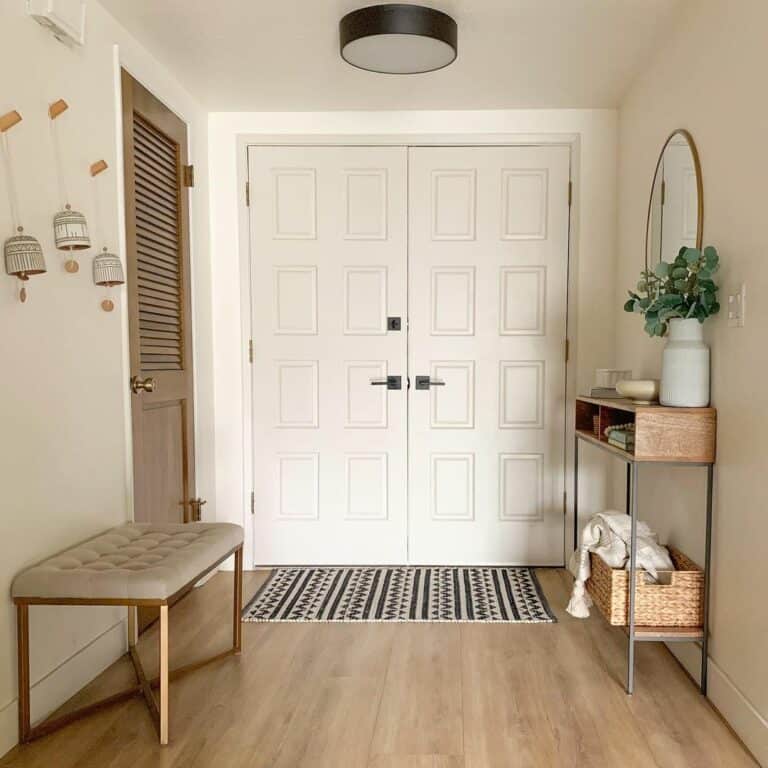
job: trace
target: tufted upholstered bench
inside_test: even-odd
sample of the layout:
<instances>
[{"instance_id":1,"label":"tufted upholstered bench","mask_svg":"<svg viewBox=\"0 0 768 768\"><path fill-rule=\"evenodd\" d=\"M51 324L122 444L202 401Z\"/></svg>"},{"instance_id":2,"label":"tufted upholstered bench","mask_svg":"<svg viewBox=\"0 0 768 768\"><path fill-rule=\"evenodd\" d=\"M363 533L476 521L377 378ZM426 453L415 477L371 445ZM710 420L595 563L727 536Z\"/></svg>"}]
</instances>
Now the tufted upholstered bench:
<instances>
[{"instance_id":1,"label":"tufted upholstered bench","mask_svg":"<svg viewBox=\"0 0 768 768\"><path fill-rule=\"evenodd\" d=\"M169 681L241 650L242 566L243 529L239 526L223 523L190 523L186 524L126 524L93 538L21 572L13 581L11 592L17 611L19 710L19 740L25 743L106 706L140 694L144 696L158 730L161 744L168 743L168 695ZM32 727L30 720L29 610L30 605L128 606L128 648L137 676L137 685L93 704ZM233 632L232 648L207 659L170 672L168 662L168 606L233 553L235 557ZM159 677L155 680L147 679L136 650L137 624L136 609L140 606L159 607ZM151 690L159 687L159 701Z\"/></svg>"}]
</instances>

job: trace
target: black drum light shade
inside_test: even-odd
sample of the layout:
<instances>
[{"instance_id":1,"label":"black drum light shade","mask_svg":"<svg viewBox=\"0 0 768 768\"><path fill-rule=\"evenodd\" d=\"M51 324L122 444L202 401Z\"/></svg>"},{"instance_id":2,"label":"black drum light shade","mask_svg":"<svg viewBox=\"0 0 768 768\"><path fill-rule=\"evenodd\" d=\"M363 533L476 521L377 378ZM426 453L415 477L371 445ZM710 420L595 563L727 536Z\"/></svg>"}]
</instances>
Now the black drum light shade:
<instances>
[{"instance_id":1,"label":"black drum light shade","mask_svg":"<svg viewBox=\"0 0 768 768\"><path fill-rule=\"evenodd\" d=\"M453 18L440 11L422 6L405 4L383 4L362 8L349 13L340 20L340 47L342 59L355 67L374 72L390 74L413 74L433 71L451 64L457 56L457 25Z\"/></svg>"}]
</instances>

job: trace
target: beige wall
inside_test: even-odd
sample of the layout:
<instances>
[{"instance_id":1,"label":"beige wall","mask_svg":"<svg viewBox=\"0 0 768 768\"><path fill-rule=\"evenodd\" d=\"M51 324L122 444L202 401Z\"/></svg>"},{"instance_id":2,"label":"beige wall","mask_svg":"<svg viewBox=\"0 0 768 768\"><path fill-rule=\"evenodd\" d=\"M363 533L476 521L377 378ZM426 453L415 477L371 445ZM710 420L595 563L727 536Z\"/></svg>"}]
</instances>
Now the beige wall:
<instances>
[{"instance_id":1,"label":"beige wall","mask_svg":"<svg viewBox=\"0 0 768 768\"><path fill-rule=\"evenodd\" d=\"M91 283L91 251L81 255L81 272L69 276L52 242L52 216L59 207L47 113L47 103L63 97L71 106L60 122L71 203L86 213L94 230L94 203L88 165L103 157L111 167L99 183L101 227L109 247L122 254L121 189L117 126L116 57L191 124L192 156L198 163L198 186L192 200L196 335L198 376L198 490L214 499L212 463L205 458L213 449L209 263L207 250L206 115L172 78L93 1L88 4L88 44L82 49L67 49L24 13L25 0L4 0L0 5L0 113L18 108L24 121L9 133L25 229L42 241L49 273L30 280L28 303L17 302L17 282L0 270L0 512L0 755L17 741L15 615L9 597L11 579L21 568L131 517L131 495L124 289L113 289L118 310L106 315L98 306L103 292ZM33 717L39 717L61 703L122 651L124 644L122 616L116 609L31 609ZM0 240L12 233L3 174L0 170Z\"/></svg>"},{"instance_id":2,"label":"beige wall","mask_svg":"<svg viewBox=\"0 0 768 768\"><path fill-rule=\"evenodd\" d=\"M768 101L766 97L768 5L764 0L698 0L689 4L683 22L628 93L620 110L619 221L616 312L617 366L633 368L635 376L659 376L662 342L644 337L640 318L620 312L626 289L633 285L642 266L646 209L656 158L668 133L681 126L692 131L701 156L704 187L704 243L718 246L723 265L719 278L724 308L727 294L745 280L748 292L746 328L728 328L726 311L706 324L706 335L712 349L713 404L718 410L718 462L716 477L712 611L712 665L711 698L764 764L768 764L768 609L764 587L768 545L768 515L766 511L768 392L763 384L768 371L765 331L768 326L768 304L762 299L768 283L766 233ZM641 513L670 541L701 560L703 549L703 470L641 469ZM681 655L686 661L694 656L684 647Z\"/></svg>"}]
</instances>

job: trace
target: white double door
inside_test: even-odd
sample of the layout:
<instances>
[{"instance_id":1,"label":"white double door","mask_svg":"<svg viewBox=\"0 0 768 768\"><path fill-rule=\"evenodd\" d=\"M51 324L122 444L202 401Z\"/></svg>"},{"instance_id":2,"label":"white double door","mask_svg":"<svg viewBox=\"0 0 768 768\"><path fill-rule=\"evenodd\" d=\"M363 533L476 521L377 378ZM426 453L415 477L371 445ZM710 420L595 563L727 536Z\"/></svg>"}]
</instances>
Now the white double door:
<instances>
[{"instance_id":1,"label":"white double door","mask_svg":"<svg viewBox=\"0 0 768 768\"><path fill-rule=\"evenodd\" d=\"M250 147L249 152L253 362L254 551L256 564L563 564L563 475L569 151L566 147L292 147Z\"/></svg>"}]
</instances>

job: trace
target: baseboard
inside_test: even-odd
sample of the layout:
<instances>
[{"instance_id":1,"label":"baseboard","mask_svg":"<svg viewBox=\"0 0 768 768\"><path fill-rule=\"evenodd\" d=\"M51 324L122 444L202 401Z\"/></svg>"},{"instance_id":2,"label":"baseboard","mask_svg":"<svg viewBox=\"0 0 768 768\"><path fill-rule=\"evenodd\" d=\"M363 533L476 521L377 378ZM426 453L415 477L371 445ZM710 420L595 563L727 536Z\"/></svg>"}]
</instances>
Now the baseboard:
<instances>
[{"instance_id":1,"label":"baseboard","mask_svg":"<svg viewBox=\"0 0 768 768\"><path fill-rule=\"evenodd\" d=\"M124 619L114 624L32 686L31 699L32 724L46 717L120 657L126 650L126 632ZM18 744L18 710L16 698L0 710L0 757Z\"/></svg>"},{"instance_id":2,"label":"baseboard","mask_svg":"<svg viewBox=\"0 0 768 768\"><path fill-rule=\"evenodd\" d=\"M768 768L768 722L744 696L721 668L710 657L708 668L708 698L749 750L761 766ZM685 643L666 646L696 682L700 680L700 650L698 645Z\"/></svg>"}]
</instances>

